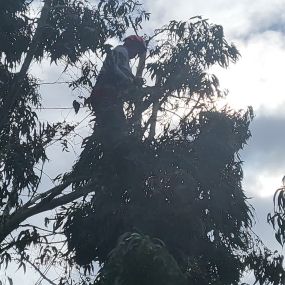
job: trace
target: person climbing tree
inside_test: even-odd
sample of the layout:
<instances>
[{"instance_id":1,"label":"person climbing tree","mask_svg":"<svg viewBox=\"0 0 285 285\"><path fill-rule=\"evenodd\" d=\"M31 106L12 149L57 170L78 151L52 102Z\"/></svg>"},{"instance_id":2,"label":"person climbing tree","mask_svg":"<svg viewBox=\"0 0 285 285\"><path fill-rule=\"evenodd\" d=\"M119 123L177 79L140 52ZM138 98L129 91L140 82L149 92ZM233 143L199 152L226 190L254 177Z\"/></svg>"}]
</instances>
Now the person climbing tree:
<instances>
[{"instance_id":1,"label":"person climbing tree","mask_svg":"<svg viewBox=\"0 0 285 285\"><path fill-rule=\"evenodd\" d=\"M139 77L134 76L130 67L130 60L143 53L146 51L146 44L143 38L135 35L131 35L124 39L124 44L116 47L108 53L102 67L90 97L90 102L96 117L96 124L105 136L105 141L111 143L115 143L114 140L118 141L120 137L126 130L126 122L123 107L123 96L130 87L143 84L143 79Z\"/></svg>"}]
</instances>

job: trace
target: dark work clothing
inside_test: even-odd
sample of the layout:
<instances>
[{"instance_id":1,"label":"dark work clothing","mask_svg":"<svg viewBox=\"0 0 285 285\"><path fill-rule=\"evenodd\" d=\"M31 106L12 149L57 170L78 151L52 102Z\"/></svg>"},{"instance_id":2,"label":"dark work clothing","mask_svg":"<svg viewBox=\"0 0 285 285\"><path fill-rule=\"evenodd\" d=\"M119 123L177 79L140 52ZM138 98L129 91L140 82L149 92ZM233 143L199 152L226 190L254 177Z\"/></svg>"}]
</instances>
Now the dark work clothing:
<instances>
[{"instance_id":1,"label":"dark work clothing","mask_svg":"<svg viewBox=\"0 0 285 285\"><path fill-rule=\"evenodd\" d=\"M110 165L110 171L117 180L117 190L115 193L121 197L125 195L125 191L131 189L132 185L126 175L130 173L136 167L129 158L132 144L133 137L129 135L129 126L124 113L124 103L130 87L134 85L134 76L131 71L129 63L129 58L127 49L123 46L118 46L108 54L104 62L94 88L90 97L90 102L96 118L94 131L99 139L101 139L103 152L103 156ZM110 181L106 181L107 186Z\"/></svg>"},{"instance_id":2,"label":"dark work clothing","mask_svg":"<svg viewBox=\"0 0 285 285\"><path fill-rule=\"evenodd\" d=\"M122 96L126 91L134 82L134 76L132 73L129 63L130 59L126 47L119 45L108 53L99 74L90 98L91 104L96 117L96 121L97 129L100 133L106 145L115 147L115 144L120 144L120 142L128 132L126 119L124 113Z\"/></svg>"},{"instance_id":3,"label":"dark work clothing","mask_svg":"<svg viewBox=\"0 0 285 285\"><path fill-rule=\"evenodd\" d=\"M129 62L130 61L127 49L123 46L119 45L112 50L108 53L98 76L95 88L101 88L110 87L122 89L123 88L127 88L133 83L134 77L131 70Z\"/></svg>"},{"instance_id":4,"label":"dark work clothing","mask_svg":"<svg viewBox=\"0 0 285 285\"><path fill-rule=\"evenodd\" d=\"M94 111L96 118L96 125L98 126L98 130L104 141L106 146L110 146L115 147L115 145L120 143L123 138L123 136L127 134L127 125L125 116L123 110L123 103L120 97L116 94L115 89L111 88L99 89L94 89L91 96L91 105Z\"/></svg>"},{"instance_id":5,"label":"dark work clothing","mask_svg":"<svg viewBox=\"0 0 285 285\"><path fill-rule=\"evenodd\" d=\"M124 98L126 98L129 88L133 87L135 77L132 73L130 66L130 60L127 48L125 46L119 45L108 53L99 74L95 85L89 100L96 117L94 130L101 138L102 145L106 151L112 153L112 157L117 154L121 158L117 161L123 160L128 152L126 149L126 141L128 140L129 128L124 112Z\"/></svg>"}]
</instances>

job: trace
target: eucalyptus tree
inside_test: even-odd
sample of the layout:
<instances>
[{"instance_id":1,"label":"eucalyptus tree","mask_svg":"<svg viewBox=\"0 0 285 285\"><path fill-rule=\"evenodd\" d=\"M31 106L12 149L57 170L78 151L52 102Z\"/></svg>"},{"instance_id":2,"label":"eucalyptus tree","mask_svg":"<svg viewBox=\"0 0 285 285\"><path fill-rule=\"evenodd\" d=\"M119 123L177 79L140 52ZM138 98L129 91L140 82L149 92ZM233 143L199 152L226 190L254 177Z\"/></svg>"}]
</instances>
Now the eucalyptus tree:
<instances>
[{"instance_id":1,"label":"eucalyptus tree","mask_svg":"<svg viewBox=\"0 0 285 285\"><path fill-rule=\"evenodd\" d=\"M92 135L84 139L82 152L69 173L58 173L57 185L50 189L42 189L41 176L38 165L48 160L47 149L55 140L64 142L76 132L76 126L61 122L45 124L38 119L36 110L42 104L37 78L31 75L30 68L32 64L41 64L47 57L53 64L82 67L82 76L70 83L71 88L86 87L91 89L97 74L96 60L109 51L106 39L121 39L129 28L136 32L149 16L138 2L129 0L98 1L94 7L88 1L68 0L43 0L40 16L34 15L30 10L35 1L1 1L0 48L0 138L0 180L1 192L0 241L1 265L9 265L14 257L21 266L37 264L64 264L67 273L54 282L40 272L47 281L52 284L163 284L238 284L246 270L253 271L255 280L261 284L284 284L283 257L266 249L252 231L253 211L242 188L242 163L238 154L250 137L249 126L253 116L252 110L238 111L217 107L217 101L227 94L219 87L219 80L211 71L211 66L218 65L224 68L238 60L239 53L235 46L226 41L222 27L196 16L185 22L173 21L146 36L149 52L139 60L137 74L147 78L148 86L130 88L121 96L127 124L124 134L112 148L106 147L107 142L95 120ZM46 213L46 230L26 221L30 218L58 207L57 214ZM91 272L96 261L100 269L93 279L87 274L74 281L70 271L75 268ZM50 241L49 236L62 236L56 247ZM38 256L30 257L29 249L39 247ZM87 62L83 61L90 52L94 55ZM17 255L11 254L14 249Z\"/></svg>"}]
</instances>

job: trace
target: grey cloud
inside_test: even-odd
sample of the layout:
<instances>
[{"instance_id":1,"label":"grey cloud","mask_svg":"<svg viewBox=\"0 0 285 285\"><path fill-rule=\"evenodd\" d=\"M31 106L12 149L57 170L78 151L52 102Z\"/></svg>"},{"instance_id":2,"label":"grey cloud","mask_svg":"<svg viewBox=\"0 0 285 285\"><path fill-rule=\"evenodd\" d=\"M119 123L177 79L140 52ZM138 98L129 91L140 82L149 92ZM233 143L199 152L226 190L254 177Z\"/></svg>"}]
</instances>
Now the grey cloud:
<instances>
[{"instance_id":1,"label":"grey cloud","mask_svg":"<svg viewBox=\"0 0 285 285\"><path fill-rule=\"evenodd\" d=\"M274 116L263 116L255 118L251 125L251 130L252 136L247 145L242 153L242 157L245 162L251 167L255 167L259 169L265 171L267 168L270 172L283 168L285 174L285 131L284 133L285 125L285 117L278 117L277 114Z\"/></svg>"},{"instance_id":2,"label":"grey cloud","mask_svg":"<svg viewBox=\"0 0 285 285\"><path fill-rule=\"evenodd\" d=\"M268 31L273 31L285 34L285 0L271 0L270 3L266 0L261 0L253 1L247 0L235 1L231 0L207 1L193 1L179 0L175 1L175 7L173 7L173 1L167 0L154 1L147 0L145 3L146 9L152 13L151 20L153 26L155 24L159 26L173 19L178 20L186 20L193 16L200 15L209 19L210 22L223 25L228 36L237 40L247 40L253 36Z\"/></svg>"},{"instance_id":3,"label":"grey cloud","mask_svg":"<svg viewBox=\"0 0 285 285\"><path fill-rule=\"evenodd\" d=\"M253 201L259 200L258 205L265 200L255 197L262 196L270 196L271 207L273 207L272 197L274 193L281 185L281 180L285 173L285 134L284 132L285 118L277 115L278 113L273 116L265 115L256 118L253 122L251 126L252 137L245 148L241 153L242 160L244 161L243 169L244 175L243 185L247 195L250 197L254 197ZM259 205L257 209L263 209ZM261 234L267 234L266 230ZM263 211L263 218L266 219Z\"/></svg>"},{"instance_id":4,"label":"grey cloud","mask_svg":"<svg viewBox=\"0 0 285 285\"><path fill-rule=\"evenodd\" d=\"M281 254L282 250L282 249L281 245L277 242L274 236L275 233L271 225L267 223L267 217L268 213L272 212L273 208L273 201L271 197L267 198L254 198L249 201L255 209L254 214L255 212L255 224L253 228L253 231L261 238L263 242L269 249L274 250L278 250Z\"/></svg>"},{"instance_id":5,"label":"grey cloud","mask_svg":"<svg viewBox=\"0 0 285 285\"><path fill-rule=\"evenodd\" d=\"M285 6L285 1L283 4L284 7L282 8L276 5L271 6L270 9L266 9L266 6L259 9L253 10L247 15L248 21L248 29L245 34L240 36L246 40L247 40L257 34L261 34L267 32L275 32L285 34L285 14L284 10Z\"/></svg>"}]
</instances>

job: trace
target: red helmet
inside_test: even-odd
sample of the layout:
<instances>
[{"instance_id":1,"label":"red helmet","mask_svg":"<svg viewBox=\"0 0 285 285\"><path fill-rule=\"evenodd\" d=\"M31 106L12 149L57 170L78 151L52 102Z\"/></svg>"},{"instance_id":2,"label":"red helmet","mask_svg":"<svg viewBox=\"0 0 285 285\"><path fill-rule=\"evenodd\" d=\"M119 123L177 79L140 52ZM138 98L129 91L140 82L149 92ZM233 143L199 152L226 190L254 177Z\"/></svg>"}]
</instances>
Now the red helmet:
<instances>
[{"instance_id":1,"label":"red helmet","mask_svg":"<svg viewBox=\"0 0 285 285\"><path fill-rule=\"evenodd\" d=\"M124 40L124 42L130 41L131 42L138 44L139 50L140 48L142 52L143 52L147 50L147 47L145 42L143 38L139 36L135 35L131 35L127 37Z\"/></svg>"}]
</instances>

